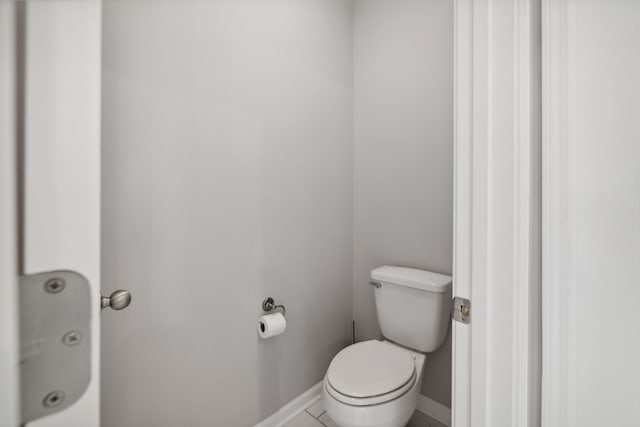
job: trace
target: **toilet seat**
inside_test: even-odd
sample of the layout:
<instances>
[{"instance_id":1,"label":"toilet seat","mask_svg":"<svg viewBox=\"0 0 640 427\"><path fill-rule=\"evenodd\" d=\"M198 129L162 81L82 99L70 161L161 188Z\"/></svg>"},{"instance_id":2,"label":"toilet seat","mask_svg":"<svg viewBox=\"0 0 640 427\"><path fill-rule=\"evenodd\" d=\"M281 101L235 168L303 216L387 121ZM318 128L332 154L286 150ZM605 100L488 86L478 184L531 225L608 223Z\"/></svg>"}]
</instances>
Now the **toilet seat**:
<instances>
[{"instance_id":1,"label":"toilet seat","mask_svg":"<svg viewBox=\"0 0 640 427\"><path fill-rule=\"evenodd\" d=\"M325 377L325 388L328 394L336 400L342 403L352 406L369 406L382 404L393 400L402 396L412 389L416 380L415 375L409 382L400 388L388 393L367 398L356 398L345 395L334 389Z\"/></svg>"},{"instance_id":2,"label":"toilet seat","mask_svg":"<svg viewBox=\"0 0 640 427\"><path fill-rule=\"evenodd\" d=\"M355 406L364 406L380 404L395 399L404 394L413 387L417 379L414 354L410 351L393 344L383 341L370 340L352 345L342 350L333 360L330 365L325 378L325 386L330 396L343 403Z\"/></svg>"}]
</instances>

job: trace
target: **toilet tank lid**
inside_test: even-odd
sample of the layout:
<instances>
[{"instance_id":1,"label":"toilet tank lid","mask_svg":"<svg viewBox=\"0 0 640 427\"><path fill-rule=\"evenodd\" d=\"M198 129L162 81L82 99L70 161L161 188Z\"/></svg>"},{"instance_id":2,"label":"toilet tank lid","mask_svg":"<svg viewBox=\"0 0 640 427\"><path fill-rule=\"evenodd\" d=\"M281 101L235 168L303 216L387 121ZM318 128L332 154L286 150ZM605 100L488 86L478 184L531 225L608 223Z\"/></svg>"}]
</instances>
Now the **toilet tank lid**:
<instances>
[{"instance_id":1,"label":"toilet tank lid","mask_svg":"<svg viewBox=\"0 0 640 427\"><path fill-rule=\"evenodd\" d=\"M451 276L431 272L412 268L393 266L383 266L372 270L371 277L374 281L390 283L438 293L449 292L451 288L452 278Z\"/></svg>"}]
</instances>

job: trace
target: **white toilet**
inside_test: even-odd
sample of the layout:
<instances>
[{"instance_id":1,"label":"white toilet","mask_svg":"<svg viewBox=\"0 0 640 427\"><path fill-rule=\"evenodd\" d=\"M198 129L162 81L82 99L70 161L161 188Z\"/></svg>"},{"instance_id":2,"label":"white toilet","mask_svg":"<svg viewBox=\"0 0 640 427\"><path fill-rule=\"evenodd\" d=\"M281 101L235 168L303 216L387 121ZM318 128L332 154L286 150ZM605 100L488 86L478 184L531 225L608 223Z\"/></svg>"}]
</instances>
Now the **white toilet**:
<instances>
[{"instance_id":1,"label":"white toilet","mask_svg":"<svg viewBox=\"0 0 640 427\"><path fill-rule=\"evenodd\" d=\"M404 427L415 410L423 379L423 369L427 353L434 351L443 343L449 326L451 294L451 277L421 270L401 267L384 266L371 271L371 284L375 286L375 300L379 324L385 341L371 340L357 343L345 348L334 357L325 376L323 384L323 401L328 414L340 427Z\"/></svg>"}]
</instances>

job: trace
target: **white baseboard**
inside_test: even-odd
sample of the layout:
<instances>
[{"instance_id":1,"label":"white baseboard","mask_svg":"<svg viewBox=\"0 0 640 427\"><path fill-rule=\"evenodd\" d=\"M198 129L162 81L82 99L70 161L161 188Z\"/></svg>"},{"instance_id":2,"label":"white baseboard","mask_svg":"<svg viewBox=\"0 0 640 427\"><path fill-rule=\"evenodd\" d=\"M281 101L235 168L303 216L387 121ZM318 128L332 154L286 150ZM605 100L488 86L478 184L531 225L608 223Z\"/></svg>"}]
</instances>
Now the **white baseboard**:
<instances>
[{"instance_id":1,"label":"white baseboard","mask_svg":"<svg viewBox=\"0 0 640 427\"><path fill-rule=\"evenodd\" d=\"M418 398L417 409L422 412L439 421L447 426L451 426L451 409L442 404L431 399L421 394L420 394Z\"/></svg>"},{"instance_id":2,"label":"white baseboard","mask_svg":"<svg viewBox=\"0 0 640 427\"><path fill-rule=\"evenodd\" d=\"M303 411L321 398L321 390L322 382L318 383L282 407L270 416L257 424L253 427L280 427Z\"/></svg>"}]
</instances>

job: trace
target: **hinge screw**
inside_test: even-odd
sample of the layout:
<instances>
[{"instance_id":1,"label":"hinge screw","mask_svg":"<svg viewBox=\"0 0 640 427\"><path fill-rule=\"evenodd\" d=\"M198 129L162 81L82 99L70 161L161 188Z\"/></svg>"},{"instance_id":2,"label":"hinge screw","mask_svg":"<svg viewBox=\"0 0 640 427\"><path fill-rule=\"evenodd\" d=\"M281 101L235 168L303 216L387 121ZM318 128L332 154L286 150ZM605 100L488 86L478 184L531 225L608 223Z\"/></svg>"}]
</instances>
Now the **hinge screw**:
<instances>
[{"instance_id":1,"label":"hinge screw","mask_svg":"<svg viewBox=\"0 0 640 427\"><path fill-rule=\"evenodd\" d=\"M63 343L68 346L74 346L80 343L82 339L82 336L80 332L76 331L71 331L66 333L63 337Z\"/></svg>"},{"instance_id":2,"label":"hinge screw","mask_svg":"<svg viewBox=\"0 0 640 427\"><path fill-rule=\"evenodd\" d=\"M61 292L65 287L65 281L59 278L52 278L47 281L44 286L46 292L54 294Z\"/></svg>"},{"instance_id":3,"label":"hinge screw","mask_svg":"<svg viewBox=\"0 0 640 427\"><path fill-rule=\"evenodd\" d=\"M65 397L65 394L61 391L56 390L56 391L51 392L45 396L42 403L45 408L53 408L57 406L62 403Z\"/></svg>"}]
</instances>

